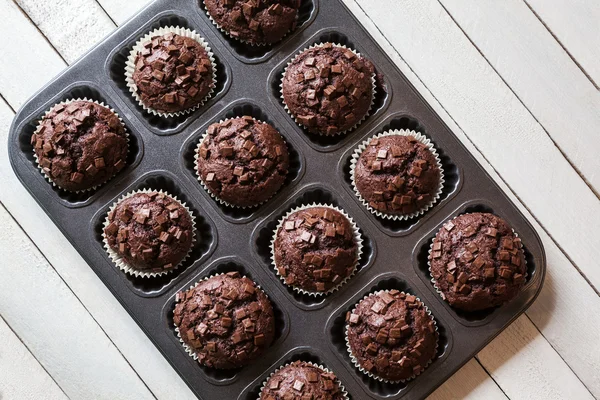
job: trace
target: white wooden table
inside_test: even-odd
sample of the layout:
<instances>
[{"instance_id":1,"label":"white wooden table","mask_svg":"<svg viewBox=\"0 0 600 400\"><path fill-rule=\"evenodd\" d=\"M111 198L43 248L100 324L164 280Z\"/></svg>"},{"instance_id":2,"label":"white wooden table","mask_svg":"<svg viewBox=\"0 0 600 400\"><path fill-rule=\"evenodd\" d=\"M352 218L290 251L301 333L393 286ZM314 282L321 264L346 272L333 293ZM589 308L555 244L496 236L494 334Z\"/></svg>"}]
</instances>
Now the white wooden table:
<instances>
[{"instance_id":1,"label":"white wooden table","mask_svg":"<svg viewBox=\"0 0 600 400\"><path fill-rule=\"evenodd\" d=\"M588 0L344 0L422 94L532 222L544 241L549 263L545 287L533 306L430 397L437 399L600 399L600 233L600 71L600 1ZM144 5L147 0L0 0L0 361L0 399L194 399L193 394L17 180L10 167L7 154L7 133L15 111L38 89Z\"/></svg>"}]
</instances>

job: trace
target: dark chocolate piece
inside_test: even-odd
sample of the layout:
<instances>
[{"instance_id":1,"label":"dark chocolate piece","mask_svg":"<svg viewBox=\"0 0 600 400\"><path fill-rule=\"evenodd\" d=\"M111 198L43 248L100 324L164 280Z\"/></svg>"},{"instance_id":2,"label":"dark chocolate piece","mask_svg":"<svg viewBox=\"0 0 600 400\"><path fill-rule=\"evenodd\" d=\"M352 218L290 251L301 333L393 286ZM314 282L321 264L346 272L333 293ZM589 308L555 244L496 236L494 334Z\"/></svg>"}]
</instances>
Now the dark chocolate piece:
<instances>
[{"instance_id":1,"label":"dark chocolate piece","mask_svg":"<svg viewBox=\"0 0 600 400\"><path fill-rule=\"evenodd\" d=\"M270 377L260 395L260 400L344 400L345 396L339 381L335 375L307 362L299 361L295 361L279 370Z\"/></svg>"}]
</instances>

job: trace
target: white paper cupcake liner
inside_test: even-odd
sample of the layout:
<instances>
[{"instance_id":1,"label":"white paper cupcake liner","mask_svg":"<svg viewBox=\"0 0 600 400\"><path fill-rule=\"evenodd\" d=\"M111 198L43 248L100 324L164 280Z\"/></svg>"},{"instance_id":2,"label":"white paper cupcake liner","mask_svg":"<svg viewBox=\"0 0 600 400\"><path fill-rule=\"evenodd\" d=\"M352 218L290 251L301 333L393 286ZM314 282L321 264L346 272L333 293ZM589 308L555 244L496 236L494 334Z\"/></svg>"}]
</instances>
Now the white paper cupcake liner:
<instances>
[{"instance_id":1,"label":"white paper cupcake liner","mask_svg":"<svg viewBox=\"0 0 600 400\"><path fill-rule=\"evenodd\" d=\"M354 355L353 355L348 336L348 323L346 323L345 330L345 335L346 347L351 360L356 368L369 377L378 381L390 384L394 384L407 382L415 378L425 371L428 367L437 357L439 342L439 332L436 320L432 314L430 309L417 297L416 299L424 308L426 312L434 323L436 339L436 343L434 351L434 355L422 369L407 379L394 381L387 380L376 375L364 369ZM391 290L381 290L365 295L355 306L350 313L354 313L358 304L368 298L385 292L389 293ZM410 293L401 292L406 295Z\"/></svg>"},{"instance_id":2,"label":"white paper cupcake liner","mask_svg":"<svg viewBox=\"0 0 600 400\"><path fill-rule=\"evenodd\" d=\"M180 333L179 327L174 323L174 329L180 342L188 355L198 362L198 357L195 351L185 343ZM206 277L200 280L194 284L190 286L187 290L191 290L197 287L201 283L218 276L227 275L227 273L217 273ZM240 273L240 278L247 278L251 280L254 284L256 288L260 290L269 300L272 304L271 300L267 294L255 281L248 277ZM181 301L179 298L179 294L183 291L177 292L175 304L177 304Z\"/></svg>"},{"instance_id":3,"label":"white paper cupcake liner","mask_svg":"<svg viewBox=\"0 0 600 400\"><path fill-rule=\"evenodd\" d=\"M85 101L94 103L108 109L116 115L124 129L127 142L127 154L129 154L130 148L130 141L129 132L123 120L115 110L103 103L90 99L84 97L84 98L69 99L53 105L50 109L45 112L43 117L39 120L36 128L34 134L38 133L42 125L44 119L57 105L67 105L73 102L80 101ZM120 171L114 174L101 183L85 190L71 191L63 188L54 182L50 176L45 172L39 163L39 159L34 149L33 153L34 159L38 168L49 183L63 191L76 194L89 192L93 191L112 180Z\"/></svg>"},{"instance_id":4,"label":"white paper cupcake liner","mask_svg":"<svg viewBox=\"0 0 600 400\"><path fill-rule=\"evenodd\" d=\"M342 209L332 205L317 203L313 203L311 204L297 207L289 211L280 219L276 228L270 244L272 264L277 275L284 284L299 293L315 297L329 295L338 290L352 278L357 272L361 257L363 253L363 240L359 229L354 220ZM352 227L354 237L357 244L357 255L352 273L347 277L342 280L339 284L325 292L311 292L293 285L289 285L285 282L285 278L280 274L275 261L275 243L277 235L287 218L294 213L316 207L320 207L332 209L342 214L350 223Z\"/></svg>"},{"instance_id":5,"label":"white paper cupcake liner","mask_svg":"<svg viewBox=\"0 0 600 400\"><path fill-rule=\"evenodd\" d=\"M430 281L438 294L444 301L448 301L447 300L445 295L437 285L437 280L433 277L431 269L431 254L433 250L433 239L432 239L429 247L428 254L428 270L430 277ZM461 214L448 221L445 222L444 225L449 222L453 222L457 218L464 215L468 215L473 213L464 213L466 214ZM528 277L527 266L527 261L525 257L524 258L525 262L524 267L525 265L525 281ZM517 239L519 236L518 234L514 229L510 228ZM521 245L520 249L525 248L521 241ZM439 230L434 237L435 238L439 232ZM441 229L443 229L443 225Z\"/></svg>"},{"instance_id":6,"label":"white paper cupcake liner","mask_svg":"<svg viewBox=\"0 0 600 400\"><path fill-rule=\"evenodd\" d=\"M103 224L102 235L104 247L113 263L122 271L128 274L136 277L149 278L161 276L169 274L175 271L190 257L197 240L196 226L195 217L187 205L168 193L162 190L142 189L127 193L124 195L110 207ZM115 251L110 246L104 230L110 224L108 217L114 210L119 203L139 193L157 193L162 194L177 202L182 207L187 211L190 217L192 225L192 239L189 250L179 263L171 269L157 272L155 271L141 271L129 266L123 258Z\"/></svg>"},{"instance_id":7,"label":"white paper cupcake liner","mask_svg":"<svg viewBox=\"0 0 600 400\"><path fill-rule=\"evenodd\" d=\"M310 131L310 127L305 125L294 115L286 104L283 92L283 83L289 67L296 59L306 51L321 47L322 47L328 43L318 43L320 44L315 44L301 51L288 62L283 72L280 85L280 98L286 111L294 120L298 125ZM341 136L354 130L370 116L374 107L376 97L377 89L376 74L374 73L371 78L373 90L372 91L372 97L369 109L365 114L362 119L358 121L355 125L350 128L343 131L340 131L333 134L319 133L315 132L315 134L322 136ZM331 45L352 51L358 58L364 58L361 54L355 50L341 44L331 43Z\"/></svg>"},{"instance_id":8,"label":"white paper cupcake liner","mask_svg":"<svg viewBox=\"0 0 600 400\"><path fill-rule=\"evenodd\" d=\"M249 45L255 47L262 47L275 45L280 42L292 32L296 29L298 20L298 13L296 16L296 22L293 27L286 32L277 42L269 43L257 43L245 40L235 36L231 35L228 30L225 29L215 21L209 12L204 0L202 0L203 6L205 13L213 25L226 36L240 42L241 43Z\"/></svg>"},{"instance_id":9,"label":"white paper cupcake liner","mask_svg":"<svg viewBox=\"0 0 600 400\"><path fill-rule=\"evenodd\" d=\"M357 147L352 156L350 170L352 186L354 193L365 207L372 213L381 218L399 221L404 220L408 220L422 215L430 209L439 201L444 187L445 181L444 171L439 154L430 139L418 132L410 130L390 130L376 135L364 141ZM375 209L361 195L356 185L355 176L355 169L362 152L367 148L372 140L387 136L395 136L412 136L420 142L425 145L435 158L437 166L440 172L440 182L437 190L431 201L419 210L407 215L385 213Z\"/></svg>"},{"instance_id":10,"label":"white paper cupcake liner","mask_svg":"<svg viewBox=\"0 0 600 400\"><path fill-rule=\"evenodd\" d=\"M349 396L347 391L341 381L334 372L327 368L322 365L319 365L311 362L305 361L301 361L309 365L319 369L326 373L332 374L337 377L335 381L338 386L343 394L344 400L349 400ZM289 362L273 371L263 383L260 390L257 400L260 400L263 392L264 391L269 380L277 373L283 369L293 364L293 362Z\"/></svg>"},{"instance_id":11,"label":"white paper cupcake liner","mask_svg":"<svg viewBox=\"0 0 600 400\"><path fill-rule=\"evenodd\" d=\"M202 37L195 31L177 26L171 26L169 27L161 27L150 32L137 41L132 49L126 62L125 71L125 78L128 89L140 106L147 112L160 117L169 118L189 114L201 107L211 98L214 93L217 81L217 67L213 53L210 47L203 37ZM144 104L138 93L137 86L133 79L136 57L143 47L144 43L150 41L153 37L164 35L168 33L172 33L193 39L201 45L206 51L211 62L212 70L212 81L211 88L209 92L202 101L193 107L183 111L172 113L161 112L153 109Z\"/></svg>"},{"instance_id":12,"label":"white paper cupcake liner","mask_svg":"<svg viewBox=\"0 0 600 400\"><path fill-rule=\"evenodd\" d=\"M242 209L249 209L256 208L264 204L274 197L279 191L279 190L274 193L267 199L257 204L249 206L242 206L234 205L223 200L207 186L200 175L198 168L199 150L205 139L209 136L208 131L206 131L202 136L199 141L196 147L194 155L194 162L195 174L197 178L201 185L208 194L215 200L219 202L219 203L228 207ZM229 120L233 120L239 117L235 117L233 118L228 118L220 120L217 124L221 124ZM286 149L289 153L289 147L283 135L278 131L284 142L286 146ZM254 122L267 124L266 122L259 120L255 118L252 118Z\"/></svg>"}]
</instances>

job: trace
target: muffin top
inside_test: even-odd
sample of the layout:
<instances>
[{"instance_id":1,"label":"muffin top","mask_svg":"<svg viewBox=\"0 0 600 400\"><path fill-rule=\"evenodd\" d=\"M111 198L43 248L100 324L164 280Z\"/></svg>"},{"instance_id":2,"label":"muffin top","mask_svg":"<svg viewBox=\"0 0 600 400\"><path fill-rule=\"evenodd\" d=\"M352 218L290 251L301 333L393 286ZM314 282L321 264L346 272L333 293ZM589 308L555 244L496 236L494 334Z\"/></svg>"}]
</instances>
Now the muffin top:
<instances>
[{"instance_id":1,"label":"muffin top","mask_svg":"<svg viewBox=\"0 0 600 400\"><path fill-rule=\"evenodd\" d=\"M398 215L409 215L423 209L434 200L440 187L441 173L434 154L422 143L413 136L391 135L372 139L366 149L361 153L355 168L354 182L358 191L363 199L374 209L383 213Z\"/></svg>"},{"instance_id":2,"label":"muffin top","mask_svg":"<svg viewBox=\"0 0 600 400\"><path fill-rule=\"evenodd\" d=\"M126 130L116 114L107 108L90 101L80 100L56 105L43 117L38 128L31 138L31 143L38 158L39 165L50 179L61 188L71 192L87 190L104 183L125 167L128 149Z\"/></svg>"},{"instance_id":3,"label":"muffin top","mask_svg":"<svg viewBox=\"0 0 600 400\"><path fill-rule=\"evenodd\" d=\"M274 249L275 266L286 284L310 292L324 293L334 288L355 272L358 256L358 245L351 222L340 212L328 207L311 207L293 213L286 218L276 234Z\"/></svg>"},{"instance_id":4,"label":"muffin top","mask_svg":"<svg viewBox=\"0 0 600 400\"><path fill-rule=\"evenodd\" d=\"M111 249L119 255L131 269L143 272L160 272L172 270L183 260L190 250L193 237L193 225L191 217L187 210L177 201L167 195L157 192L142 193L133 195L118 202L115 208L108 216L108 225L104 228L105 238Z\"/></svg>"},{"instance_id":5,"label":"muffin top","mask_svg":"<svg viewBox=\"0 0 600 400\"><path fill-rule=\"evenodd\" d=\"M357 304L355 310L347 313L347 339L351 349L351 353L362 368L375 376L388 381L397 381L409 379L421 373L431 360L435 357L438 337L434 321L427 311L424 305L415 296L395 290L377 292L367 297Z\"/></svg>"},{"instance_id":6,"label":"muffin top","mask_svg":"<svg viewBox=\"0 0 600 400\"><path fill-rule=\"evenodd\" d=\"M477 311L501 305L513 299L520 291L526 281L526 263L521 241L514 233L510 226L501 218L489 213L473 213L462 215L446 223L439 231L434 239L431 253L429 257L431 272L437 286L451 306L466 311Z\"/></svg>"},{"instance_id":7,"label":"muffin top","mask_svg":"<svg viewBox=\"0 0 600 400\"><path fill-rule=\"evenodd\" d=\"M211 125L207 131L207 135L198 149L197 166L197 172L202 181L213 194L220 199L234 206L246 207L255 206L267 200L275 194L285 182L288 173L289 163L289 155L286 143L276 129L267 123L257 121L248 116L244 116Z\"/></svg>"},{"instance_id":8,"label":"muffin top","mask_svg":"<svg viewBox=\"0 0 600 400\"><path fill-rule=\"evenodd\" d=\"M143 47L136 57L133 79L137 88L137 93L146 107L164 113L175 113L187 110L194 107L202 102L215 86L213 79L213 68L209 55L204 47L194 39L173 33L167 33L161 36L155 36L144 43Z\"/></svg>"},{"instance_id":9,"label":"muffin top","mask_svg":"<svg viewBox=\"0 0 600 400\"><path fill-rule=\"evenodd\" d=\"M279 41L291 30L295 28L301 0L203 0L207 11L220 28L224 30L231 36L240 40L254 44L271 44Z\"/></svg>"},{"instance_id":10,"label":"muffin top","mask_svg":"<svg viewBox=\"0 0 600 400\"><path fill-rule=\"evenodd\" d=\"M312 133L328 135L334 135L352 128L364 118L370 110L375 88L373 84L375 69L372 63L364 58L358 56L351 50L328 43L304 51L298 55L288 67L283 78L282 91L285 104L293 116Z\"/></svg>"},{"instance_id":11,"label":"muffin top","mask_svg":"<svg viewBox=\"0 0 600 400\"><path fill-rule=\"evenodd\" d=\"M187 291L181 292L177 295L177 302L174 312L174 321L179 330L180 336L184 343L197 355L199 363L205 366L218 369L232 369L242 367L258 357L270 346L274 338L275 330L274 314L271 302L252 280L242 276L237 272L231 272L226 274L218 275L202 281L195 287Z\"/></svg>"},{"instance_id":12,"label":"muffin top","mask_svg":"<svg viewBox=\"0 0 600 400\"><path fill-rule=\"evenodd\" d=\"M273 374L267 381L260 395L260 400L304 400L308 399L331 400L341 400L346 399L343 389L337 377L332 373L324 370L313 364L302 361L296 361L283 367Z\"/></svg>"}]
</instances>

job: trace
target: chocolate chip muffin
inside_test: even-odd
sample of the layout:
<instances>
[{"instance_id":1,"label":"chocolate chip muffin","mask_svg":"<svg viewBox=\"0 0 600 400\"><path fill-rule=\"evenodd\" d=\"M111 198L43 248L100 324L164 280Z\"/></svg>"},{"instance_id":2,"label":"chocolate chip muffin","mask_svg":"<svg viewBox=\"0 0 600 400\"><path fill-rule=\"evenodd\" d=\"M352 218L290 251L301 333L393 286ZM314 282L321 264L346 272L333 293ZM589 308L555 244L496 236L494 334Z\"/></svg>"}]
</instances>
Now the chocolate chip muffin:
<instances>
[{"instance_id":1,"label":"chocolate chip muffin","mask_svg":"<svg viewBox=\"0 0 600 400\"><path fill-rule=\"evenodd\" d=\"M395 290L377 292L363 299L352 312L348 312L346 319L347 337L351 356L361 369L379 379L394 382L407 380L420 374L436 355L438 336L434 320L428 313L423 303L414 296Z\"/></svg>"},{"instance_id":2,"label":"chocolate chip muffin","mask_svg":"<svg viewBox=\"0 0 600 400\"><path fill-rule=\"evenodd\" d=\"M210 368L223 369L235 369L246 365L261 355L271 344L274 338L275 330L274 314L272 304L264 292L257 287L253 281L234 271L226 274L214 276L201 282L193 288L177 295L177 302L174 312L174 322L184 343L197 357L199 363Z\"/></svg>"},{"instance_id":3,"label":"chocolate chip muffin","mask_svg":"<svg viewBox=\"0 0 600 400\"><path fill-rule=\"evenodd\" d=\"M231 205L241 207L250 207L258 205L272 197L283 185L287 177L289 166L289 155L286 143L277 130L269 124L255 120L251 117L244 116L213 124L207 129L207 134L198 148L196 167L198 175L203 183L214 196Z\"/></svg>"},{"instance_id":4,"label":"chocolate chip muffin","mask_svg":"<svg viewBox=\"0 0 600 400\"><path fill-rule=\"evenodd\" d=\"M204 46L194 39L170 32L160 36L155 36L145 42L135 58L135 67L132 78L136 88L136 92L140 100L148 108L163 113L176 113L191 109L202 103L215 87L213 66L209 54Z\"/></svg>"},{"instance_id":5,"label":"chocolate chip muffin","mask_svg":"<svg viewBox=\"0 0 600 400\"><path fill-rule=\"evenodd\" d=\"M272 249L276 269L287 285L306 292L324 294L339 286L344 280L354 274L359 256L359 243L352 223L340 212L332 208L319 206L303 209L295 212L284 219L276 234Z\"/></svg>"},{"instance_id":6,"label":"chocolate chip muffin","mask_svg":"<svg viewBox=\"0 0 600 400\"><path fill-rule=\"evenodd\" d=\"M56 105L43 117L36 131L30 138L40 166L47 177L59 187L71 192L88 190L106 182L125 167L128 150L128 142L125 128L116 114L108 108L88 100L77 100L69 103Z\"/></svg>"},{"instance_id":7,"label":"chocolate chip muffin","mask_svg":"<svg viewBox=\"0 0 600 400\"><path fill-rule=\"evenodd\" d=\"M232 37L253 44L271 44L279 41L291 30L295 28L301 1L297 0L204 0L206 10L218 26Z\"/></svg>"},{"instance_id":8,"label":"chocolate chip muffin","mask_svg":"<svg viewBox=\"0 0 600 400\"><path fill-rule=\"evenodd\" d=\"M331 372L325 370L311 363L300 361L296 361L278 370L268 379L263 388L260 395L260 400L304 400L309 399L332 400L342 400L347 399L345 390L335 375Z\"/></svg>"},{"instance_id":9,"label":"chocolate chip muffin","mask_svg":"<svg viewBox=\"0 0 600 400\"><path fill-rule=\"evenodd\" d=\"M514 233L510 226L501 218L489 213L474 213L462 215L444 224L434 239L429 258L430 270L436 286L450 305L458 309L470 312L487 309L501 305L513 299L521 290L526 280L526 263L521 241Z\"/></svg>"},{"instance_id":10,"label":"chocolate chip muffin","mask_svg":"<svg viewBox=\"0 0 600 400\"><path fill-rule=\"evenodd\" d=\"M372 209L384 214L396 216L412 216L416 213L427 208L438 197L442 176L436 157L428 147L411 135L394 134L371 139L365 150L361 152L354 169L353 178L353 183L360 196Z\"/></svg>"},{"instance_id":11,"label":"chocolate chip muffin","mask_svg":"<svg viewBox=\"0 0 600 400\"><path fill-rule=\"evenodd\" d=\"M351 50L330 43L326 43L304 51L295 58L287 68L283 78L282 91L284 102L290 112L300 124L307 128L309 132L326 135L333 135L341 133L354 127L369 113L375 89L373 80L376 73L373 64L364 58L358 56Z\"/></svg>"},{"instance_id":12,"label":"chocolate chip muffin","mask_svg":"<svg viewBox=\"0 0 600 400\"><path fill-rule=\"evenodd\" d=\"M176 268L190 251L193 240L193 221L189 212L176 200L161 192L140 192L121 200L107 216L107 223L104 229L105 242L115 254L117 264L123 264L126 270L135 274L145 274L169 272Z\"/></svg>"}]
</instances>

